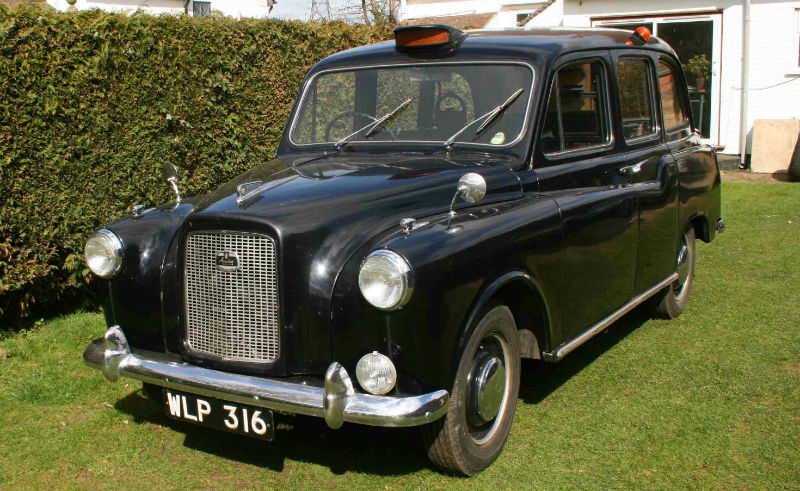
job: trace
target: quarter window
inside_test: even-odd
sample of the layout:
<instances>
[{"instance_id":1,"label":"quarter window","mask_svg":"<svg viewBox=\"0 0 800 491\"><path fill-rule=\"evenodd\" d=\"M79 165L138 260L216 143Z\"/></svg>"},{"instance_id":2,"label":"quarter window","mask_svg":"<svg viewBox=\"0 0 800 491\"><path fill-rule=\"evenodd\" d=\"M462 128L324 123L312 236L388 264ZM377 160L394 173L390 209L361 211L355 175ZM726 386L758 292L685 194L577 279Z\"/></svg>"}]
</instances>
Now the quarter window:
<instances>
[{"instance_id":1,"label":"quarter window","mask_svg":"<svg viewBox=\"0 0 800 491\"><path fill-rule=\"evenodd\" d=\"M689 120L684 109L681 94L679 90L678 80L672 68L661 60L658 65L658 72L659 86L661 97L661 106L665 128L669 131L685 125Z\"/></svg>"},{"instance_id":2,"label":"quarter window","mask_svg":"<svg viewBox=\"0 0 800 491\"><path fill-rule=\"evenodd\" d=\"M653 107L652 78L648 59L623 58L618 61L617 71L623 134L625 139L629 140L654 134L656 130Z\"/></svg>"},{"instance_id":3,"label":"quarter window","mask_svg":"<svg viewBox=\"0 0 800 491\"><path fill-rule=\"evenodd\" d=\"M560 68L555 77L550 93L545 122L541 137L543 153L552 153L586 148L605 144L610 142L609 120L606 93L605 73L603 65L599 60L575 62Z\"/></svg>"}]
</instances>

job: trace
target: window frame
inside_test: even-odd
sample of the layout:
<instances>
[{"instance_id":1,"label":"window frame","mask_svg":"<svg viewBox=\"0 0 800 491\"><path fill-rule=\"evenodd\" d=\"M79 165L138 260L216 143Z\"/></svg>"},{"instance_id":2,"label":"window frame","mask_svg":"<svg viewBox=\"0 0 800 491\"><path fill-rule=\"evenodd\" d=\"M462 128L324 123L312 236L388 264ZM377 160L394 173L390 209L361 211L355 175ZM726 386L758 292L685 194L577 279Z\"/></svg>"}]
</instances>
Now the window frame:
<instances>
[{"instance_id":1,"label":"window frame","mask_svg":"<svg viewBox=\"0 0 800 491\"><path fill-rule=\"evenodd\" d=\"M192 4L192 16L195 17L202 17L210 15L212 11L211 4L211 0L205 0L201 1L193 1ZM202 13L198 14L196 13L195 4L207 5L208 9L208 13Z\"/></svg>"},{"instance_id":2,"label":"window frame","mask_svg":"<svg viewBox=\"0 0 800 491\"><path fill-rule=\"evenodd\" d=\"M800 6L795 6L794 11L794 22L795 26L794 33L794 46L793 55L794 59L791 65L790 74L796 74L800 73Z\"/></svg>"},{"instance_id":3,"label":"window frame","mask_svg":"<svg viewBox=\"0 0 800 491\"><path fill-rule=\"evenodd\" d=\"M662 122L660 100L660 93L656 95L658 85L657 70L656 65L652 57L647 54L627 51L614 55L613 62L616 88L617 90L617 100L619 107L619 128L623 131L622 96L621 87L619 83L619 73L618 68L620 61L627 60L640 60L645 62L647 67L647 73L650 96L651 116L654 129L652 133L631 138L625 138L624 131L622 133L622 140L627 147L633 147L648 142L661 140L663 127Z\"/></svg>"},{"instance_id":4,"label":"window frame","mask_svg":"<svg viewBox=\"0 0 800 491\"><path fill-rule=\"evenodd\" d=\"M688 93L686 85L686 81L682 70L672 57L665 55L659 55L656 60L655 69L656 85L658 88L658 111L662 128L669 141L676 139L675 136L687 131L687 136L691 135L694 129L693 117L691 111L691 107L688 100ZM678 92L685 118L683 123L670 128L665 126L662 95L658 73L658 66L662 61L669 67L672 72L676 82L680 84ZM678 136L677 139L684 137Z\"/></svg>"},{"instance_id":5,"label":"window frame","mask_svg":"<svg viewBox=\"0 0 800 491\"><path fill-rule=\"evenodd\" d=\"M539 154L549 161L555 161L576 156L587 156L602 153L616 148L616 130L611 99L610 74L612 69L609 65L609 61L607 57L607 52L582 53L579 57L565 59L552 70L549 84L546 90L545 99L541 105L541 123L538 129L536 140ZM541 145L542 135L544 129L544 122L553 92L553 87L557 82L557 76L561 69L567 66L578 63L590 63L595 61L599 62L602 67L605 87L603 104L605 108L606 125L608 133L608 141L601 144L549 153L544 152ZM558 106L560 112L560 98Z\"/></svg>"}]
</instances>

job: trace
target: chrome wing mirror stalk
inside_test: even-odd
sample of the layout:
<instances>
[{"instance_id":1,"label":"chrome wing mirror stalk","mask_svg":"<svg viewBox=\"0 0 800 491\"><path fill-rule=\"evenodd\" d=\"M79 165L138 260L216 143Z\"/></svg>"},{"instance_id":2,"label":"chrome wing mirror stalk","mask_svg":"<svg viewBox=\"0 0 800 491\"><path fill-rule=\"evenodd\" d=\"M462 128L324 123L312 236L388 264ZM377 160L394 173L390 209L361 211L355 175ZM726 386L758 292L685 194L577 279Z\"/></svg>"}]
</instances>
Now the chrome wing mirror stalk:
<instances>
[{"instance_id":1,"label":"chrome wing mirror stalk","mask_svg":"<svg viewBox=\"0 0 800 491\"><path fill-rule=\"evenodd\" d=\"M448 229L450 226L450 222L456 214L455 209L456 200L460 197L466 202L472 204L479 202L485 197L487 186L485 178L481 175L477 173L466 173L459 179L456 192L451 201L448 222Z\"/></svg>"},{"instance_id":2,"label":"chrome wing mirror stalk","mask_svg":"<svg viewBox=\"0 0 800 491\"><path fill-rule=\"evenodd\" d=\"M173 164L169 163L164 163L162 166L162 174L165 180L170 183L176 196L176 200L175 207L177 207L182 201L178 184L179 182L178 171L177 167Z\"/></svg>"}]
</instances>

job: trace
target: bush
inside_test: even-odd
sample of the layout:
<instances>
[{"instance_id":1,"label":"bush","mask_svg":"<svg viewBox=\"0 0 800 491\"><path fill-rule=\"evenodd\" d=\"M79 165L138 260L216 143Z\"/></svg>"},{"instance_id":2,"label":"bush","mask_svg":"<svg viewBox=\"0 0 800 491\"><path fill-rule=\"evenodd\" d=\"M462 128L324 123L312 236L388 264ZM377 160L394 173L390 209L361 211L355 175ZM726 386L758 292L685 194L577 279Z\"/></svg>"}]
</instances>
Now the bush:
<instances>
[{"instance_id":1,"label":"bush","mask_svg":"<svg viewBox=\"0 0 800 491\"><path fill-rule=\"evenodd\" d=\"M238 20L216 17L207 18L132 16L91 11L64 14L29 8L11 9L0 4L0 307L4 325L25 317L45 315L72 308L87 300L89 276L82 259L83 242L96 228L128 212L133 203L153 204L171 199L170 191L160 178L159 167L167 160L186 170L183 186L187 195L203 194L254 164L273 156L300 83L308 67L331 53L385 39L389 33L383 29L341 24L314 24L268 20Z\"/></svg>"}]
</instances>

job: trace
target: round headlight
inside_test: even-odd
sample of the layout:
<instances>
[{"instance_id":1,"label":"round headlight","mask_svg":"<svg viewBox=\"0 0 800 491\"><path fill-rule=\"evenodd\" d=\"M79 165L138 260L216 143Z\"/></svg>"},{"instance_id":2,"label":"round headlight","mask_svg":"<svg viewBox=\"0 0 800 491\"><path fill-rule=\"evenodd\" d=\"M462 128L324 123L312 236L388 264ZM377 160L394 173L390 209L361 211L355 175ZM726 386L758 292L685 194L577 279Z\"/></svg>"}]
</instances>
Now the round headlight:
<instances>
[{"instance_id":1,"label":"round headlight","mask_svg":"<svg viewBox=\"0 0 800 491\"><path fill-rule=\"evenodd\" d=\"M109 278L118 273L122 263L122 244L119 238L112 232L105 229L101 229L89 238L85 246L84 252L86 261L89 268L94 274L103 278Z\"/></svg>"},{"instance_id":2,"label":"round headlight","mask_svg":"<svg viewBox=\"0 0 800 491\"><path fill-rule=\"evenodd\" d=\"M356 377L361 387L368 392L375 395L382 395L388 393L394 388L397 377L397 372L391 360L386 356L375 351L362 357L358 362L356 366Z\"/></svg>"},{"instance_id":3,"label":"round headlight","mask_svg":"<svg viewBox=\"0 0 800 491\"><path fill-rule=\"evenodd\" d=\"M372 252L362 263L359 273L358 281L361 293L370 304L380 309L389 310L400 308L408 301L413 290L413 278L411 268L406 260L398 254L388 250L383 249Z\"/></svg>"}]
</instances>

